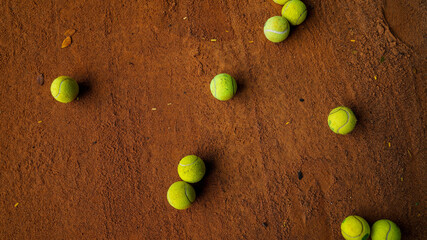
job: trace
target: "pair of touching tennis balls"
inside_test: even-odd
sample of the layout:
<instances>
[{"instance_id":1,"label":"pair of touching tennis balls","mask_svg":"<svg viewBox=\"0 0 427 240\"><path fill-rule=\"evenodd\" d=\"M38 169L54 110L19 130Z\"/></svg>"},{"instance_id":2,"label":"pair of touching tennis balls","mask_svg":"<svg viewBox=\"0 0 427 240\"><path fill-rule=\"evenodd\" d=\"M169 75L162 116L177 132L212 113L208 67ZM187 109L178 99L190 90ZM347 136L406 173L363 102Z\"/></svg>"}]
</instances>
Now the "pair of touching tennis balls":
<instances>
[{"instance_id":1,"label":"pair of touching tennis balls","mask_svg":"<svg viewBox=\"0 0 427 240\"><path fill-rule=\"evenodd\" d=\"M389 220L385 219L379 220L375 222L370 229L369 225L366 220L359 216L352 215L344 219L344 220L341 224L341 232L343 236L346 240L367 240L370 235L372 240L401 240L401 233L399 228L396 224Z\"/></svg>"},{"instance_id":2,"label":"pair of touching tennis balls","mask_svg":"<svg viewBox=\"0 0 427 240\"><path fill-rule=\"evenodd\" d=\"M275 0L273 1L281 5L284 5L281 12L281 16L275 16L268 19L264 26L264 33L267 39L272 42L277 43L281 42L286 39L289 35L290 31L290 24L295 26L300 24L306 19L307 13L307 9L305 5L302 1L298 0Z\"/></svg>"},{"instance_id":3,"label":"pair of touching tennis balls","mask_svg":"<svg viewBox=\"0 0 427 240\"><path fill-rule=\"evenodd\" d=\"M179 181L172 184L169 188L167 194L167 199L170 205L175 208L180 210L187 209L195 201L196 197L196 193L193 187L188 183L195 183L200 181L204 177L206 170L205 164L201 158L197 156L193 155L188 155L181 159L178 166L178 173L180 177L183 181Z\"/></svg>"}]
</instances>

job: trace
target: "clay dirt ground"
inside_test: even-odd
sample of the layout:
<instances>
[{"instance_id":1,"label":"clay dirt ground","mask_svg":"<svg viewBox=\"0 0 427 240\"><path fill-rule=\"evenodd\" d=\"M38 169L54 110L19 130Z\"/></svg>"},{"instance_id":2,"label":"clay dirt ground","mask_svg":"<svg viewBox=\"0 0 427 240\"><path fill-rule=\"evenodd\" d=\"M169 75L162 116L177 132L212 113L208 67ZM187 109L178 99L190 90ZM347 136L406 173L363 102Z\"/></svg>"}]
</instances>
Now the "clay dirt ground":
<instances>
[{"instance_id":1,"label":"clay dirt ground","mask_svg":"<svg viewBox=\"0 0 427 240\"><path fill-rule=\"evenodd\" d=\"M382 218L390 219L401 227L403 239L425 239L426 233L426 77L426 0L340 1L305 0L309 13L305 23L292 29L289 39L279 45L268 42L263 35L263 24L269 17L280 14L281 7L272 1L253 0L243 1L217 0L46 1L2 0L0 6L0 122L0 239L341 239L340 222L350 214L361 215L371 224ZM184 211L175 210L166 201L167 188L179 178L176 170L179 160L187 154L197 154L205 160L209 172L201 182L195 185L198 196L192 207ZM328 111L341 104L352 108L359 122L351 135L341 136L330 131L327 124ZM57 103L50 94L50 83L61 74L76 78L81 90L78 100L68 104ZM231 101L223 102L213 99L209 89L209 81L220 72L228 72L238 81L238 93ZM61 49L65 31L71 28L77 30L69 47ZM42 73L45 83L41 86L36 79Z\"/></svg>"}]
</instances>

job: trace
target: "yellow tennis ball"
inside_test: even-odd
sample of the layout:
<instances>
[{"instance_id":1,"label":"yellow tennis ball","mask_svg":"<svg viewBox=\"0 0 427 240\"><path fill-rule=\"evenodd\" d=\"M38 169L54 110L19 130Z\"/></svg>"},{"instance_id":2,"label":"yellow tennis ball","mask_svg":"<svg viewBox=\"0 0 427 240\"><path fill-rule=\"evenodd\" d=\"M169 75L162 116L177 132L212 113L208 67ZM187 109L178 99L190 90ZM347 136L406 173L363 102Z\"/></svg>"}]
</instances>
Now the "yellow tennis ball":
<instances>
[{"instance_id":1,"label":"yellow tennis ball","mask_svg":"<svg viewBox=\"0 0 427 240\"><path fill-rule=\"evenodd\" d=\"M285 4L289 1L291 0L273 0L274 2L280 5L284 5Z\"/></svg>"},{"instance_id":2,"label":"yellow tennis ball","mask_svg":"<svg viewBox=\"0 0 427 240\"><path fill-rule=\"evenodd\" d=\"M286 18L292 26L293 25L299 25L306 19L307 13L307 9L305 5L302 1L296 0L292 0L290 1L289 1L283 6L282 11L282 16Z\"/></svg>"},{"instance_id":3,"label":"yellow tennis ball","mask_svg":"<svg viewBox=\"0 0 427 240\"><path fill-rule=\"evenodd\" d=\"M341 232L344 238L348 240L367 240L370 234L370 228L367 222L362 218L358 216L353 215L346 218L345 218L343 222L341 224Z\"/></svg>"},{"instance_id":4,"label":"yellow tennis ball","mask_svg":"<svg viewBox=\"0 0 427 240\"><path fill-rule=\"evenodd\" d=\"M375 222L372 227L371 232L371 239L374 240L400 240L401 238L401 232L399 228L396 224L391 221L386 219L382 219Z\"/></svg>"},{"instance_id":5,"label":"yellow tennis ball","mask_svg":"<svg viewBox=\"0 0 427 240\"><path fill-rule=\"evenodd\" d=\"M276 43L280 42L284 40L289 36L290 30L290 26L288 22L284 17L279 16L275 16L270 18L266 21L266 22L264 26L264 33L267 39L271 41L272 42Z\"/></svg>"},{"instance_id":6,"label":"yellow tennis ball","mask_svg":"<svg viewBox=\"0 0 427 240\"><path fill-rule=\"evenodd\" d=\"M178 173L181 179L186 182L193 183L199 182L203 177L205 175L206 169L205 165L203 161L200 157L193 155L189 155L181 159L178 166Z\"/></svg>"},{"instance_id":7,"label":"yellow tennis ball","mask_svg":"<svg viewBox=\"0 0 427 240\"><path fill-rule=\"evenodd\" d=\"M357 120L353 112L349 108L342 106L335 108L329 113L328 120L328 124L331 130L336 133L344 135L350 133L354 128L356 124Z\"/></svg>"},{"instance_id":8,"label":"yellow tennis ball","mask_svg":"<svg viewBox=\"0 0 427 240\"><path fill-rule=\"evenodd\" d=\"M213 96L219 100L224 101L231 99L235 94L237 90L237 84L234 78L228 74L224 73L223 73L216 75L212 80L210 84L210 89Z\"/></svg>"},{"instance_id":9,"label":"yellow tennis ball","mask_svg":"<svg viewBox=\"0 0 427 240\"><path fill-rule=\"evenodd\" d=\"M79 92L79 87L77 83L73 78L66 76L60 76L53 81L50 88L52 96L58 101L64 103L68 103L74 100L78 94Z\"/></svg>"},{"instance_id":10,"label":"yellow tennis ball","mask_svg":"<svg viewBox=\"0 0 427 240\"><path fill-rule=\"evenodd\" d=\"M196 195L194 188L189 184L183 181L179 181L174 183L169 187L167 194L167 199L170 205L175 208L181 210L185 209L191 206L191 204L195 201Z\"/></svg>"}]
</instances>

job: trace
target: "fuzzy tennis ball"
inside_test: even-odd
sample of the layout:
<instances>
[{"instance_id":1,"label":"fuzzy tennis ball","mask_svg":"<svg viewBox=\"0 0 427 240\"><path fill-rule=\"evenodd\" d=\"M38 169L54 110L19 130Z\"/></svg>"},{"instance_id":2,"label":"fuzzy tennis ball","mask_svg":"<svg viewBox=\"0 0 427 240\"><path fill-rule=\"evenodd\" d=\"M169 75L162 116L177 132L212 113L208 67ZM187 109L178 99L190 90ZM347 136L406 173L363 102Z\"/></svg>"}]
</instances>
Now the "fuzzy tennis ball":
<instances>
[{"instance_id":1,"label":"fuzzy tennis ball","mask_svg":"<svg viewBox=\"0 0 427 240\"><path fill-rule=\"evenodd\" d=\"M291 0L273 0L274 2L280 5L284 5L285 4L289 1Z\"/></svg>"},{"instance_id":2,"label":"fuzzy tennis ball","mask_svg":"<svg viewBox=\"0 0 427 240\"><path fill-rule=\"evenodd\" d=\"M282 16L286 18L292 26L293 25L300 25L306 18L307 14L307 10L305 5L302 1L296 0L292 0L290 1L289 1L283 6L282 11Z\"/></svg>"},{"instance_id":3,"label":"fuzzy tennis ball","mask_svg":"<svg viewBox=\"0 0 427 240\"><path fill-rule=\"evenodd\" d=\"M329 113L328 120L328 124L331 130L336 133L344 135L350 133L354 128L356 124L357 120L353 112L349 108L342 106L335 108Z\"/></svg>"},{"instance_id":4,"label":"fuzzy tennis ball","mask_svg":"<svg viewBox=\"0 0 427 240\"><path fill-rule=\"evenodd\" d=\"M193 183L199 182L203 177L205 175L206 169L205 165L203 161L200 157L193 155L189 155L181 159L178 166L178 173L181 179L186 182Z\"/></svg>"},{"instance_id":5,"label":"fuzzy tennis ball","mask_svg":"<svg viewBox=\"0 0 427 240\"><path fill-rule=\"evenodd\" d=\"M79 92L79 87L77 83L73 78L66 76L60 76L53 81L50 88L52 96L58 101L64 103L68 103L74 100L78 94Z\"/></svg>"},{"instance_id":6,"label":"fuzzy tennis ball","mask_svg":"<svg viewBox=\"0 0 427 240\"><path fill-rule=\"evenodd\" d=\"M346 218L345 218L343 222L341 224L341 232L344 238L348 240L367 240L370 234L370 229L368 223L362 218L358 216L353 215Z\"/></svg>"},{"instance_id":7,"label":"fuzzy tennis ball","mask_svg":"<svg viewBox=\"0 0 427 240\"><path fill-rule=\"evenodd\" d=\"M213 96L219 100L224 101L231 99L235 94L237 90L237 84L234 78L228 74L224 73L223 73L216 75L212 80L210 84L210 89Z\"/></svg>"},{"instance_id":8,"label":"fuzzy tennis ball","mask_svg":"<svg viewBox=\"0 0 427 240\"><path fill-rule=\"evenodd\" d=\"M396 224L391 221L386 219L382 219L375 222L372 227L371 232L371 239L374 240L400 240L401 238L401 232L399 228Z\"/></svg>"},{"instance_id":9,"label":"fuzzy tennis ball","mask_svg":"<svg viewBox=\"0 0 427 240\"><path fill-rule=\"evenodd\" d=\"M191 206L191 204L195 201L196 195L194 188L189 184L183 181L179 181L174 183L169 187L167 194L167 199L170 205L175 208L181 210L185 209Z\"/></svg>"},{"instance_id":10,"label":"fuzzy tennis ball","mask_svg":"<svg viewBox=\"0 0 427 240\"><path fill-rule=\"evenodd\" d=\"M281 42L287 38L290 32L290 27L288 21L283 17L279 16L276 16L269 18L266 22L264 26L264 33L267 39L275 43Z\"/></svg>"}]
</instances>

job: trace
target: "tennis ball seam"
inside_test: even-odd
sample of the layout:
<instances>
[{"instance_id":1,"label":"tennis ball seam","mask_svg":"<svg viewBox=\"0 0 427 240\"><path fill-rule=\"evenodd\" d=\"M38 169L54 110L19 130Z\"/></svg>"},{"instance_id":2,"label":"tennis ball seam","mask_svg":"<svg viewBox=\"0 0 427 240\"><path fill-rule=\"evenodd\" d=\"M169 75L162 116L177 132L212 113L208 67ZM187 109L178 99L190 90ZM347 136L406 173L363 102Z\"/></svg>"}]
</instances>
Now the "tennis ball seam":
<instances>
[{"instance_id":1,"label":"tennis ball seam","mask_svg":"<svg viewBox=\"0 0 427 240\"><path fill-rule=\"evenodd\" d=\"M198 159L198 157L196 157L196 158L192 163L188 164L183 164L179 163L180 166L190 166L196 163Z\"/></svg>"},{"instance_id":2,"label":"tennis ball seam","mask_svg":"<svg viewBox=\"0 0 427 240\"><path fill-rule=\"evenodd\" d=\"M290 0L289 2L285 4L287 4L286 8L281 12L285 13L287 9L290 5L289 3L291 2ZM283 14L282 13L282 15L283 15Z\"/></svg>"},{"instance_id":3,"label":"tennis ball seam","mask_svg":"<svg viewBox=\"0 0 427 240\"><path fill-rule=\"evenodd\" d=\"M190 199L187 193L188 186L186 184L185 187L185 195L187 199L190 203L193 203Z\"/></svg>"},{"instance_id":4,"label":"tennis ball seam","mask_svg":"<svg viewBox=\"0 0 427 240\"><path fill-rule=\"evenodd\" d=\"M390 222L387 221L388 226L389 224L389 229L387 233L386 238L385 240L388 240L388 236L391 231L392 227L390 223Z\"/></svg>"},{"instance_id":5,"label":"tennis ball seam","mask_svg":"<svg viewBox=\"0 0 427 240\"><path fill-rule=\"evenodd\" d=\"M347 117L347 119L346 123L342 125L342 126L337 129L337 133L339 133L340 129L344 127L349 123L350 119L350 113L344 109L339 109L342 110L346 113Z\"/></svg>"},{"instance_id":6,"label":"tennis ball seam","mask_svg":"<svg viewBox=\"0 0 427 240\"><path fill-rule=\"evenodd\" d=\"M69 80L67 79L63 79L60 83L58 89L58 93L54 98L58 97L60 94L60 90L63 83L63 82Z\"/></svg>"},{"instance_id":7,"label":"tennis ball seam","mask_svg":"<svg viewBox=\"0 0 427 240\"><path fill-rule=\"evenodd\" d=\"M266 29L265 31L274 33L279 34L286 34L288 31L288 27L286 30L281 32L269 29Z\"/></svg>"},{"instance_id":8,"label":"tennis ball seam","mask_svg":"<svg viewBox=\"0 0 427 240\"><path fill-rule=\"evenodd\" d=\"M345 231L341 232L347 236L347 237L352 238L357 238L361 236L363 234L364 230L364 226L362 221L360 221L357 217L353 217L358 221L359 221L362 227L360 234L356 236L352 236L348 235Z\"/></svg>"},{"instance_id":9,"label":"tennis ball seam","mask_svg":"<svg viewBox=\"0 0 427 240\"><path fill-rule=\"evenodd\" d=\"M299 21L299 20L303 14L307 12L307 10L306 10L304 11L302 12L304 13L301 13L296 22L298 25Z\"/></svg>"}]
</instances>

